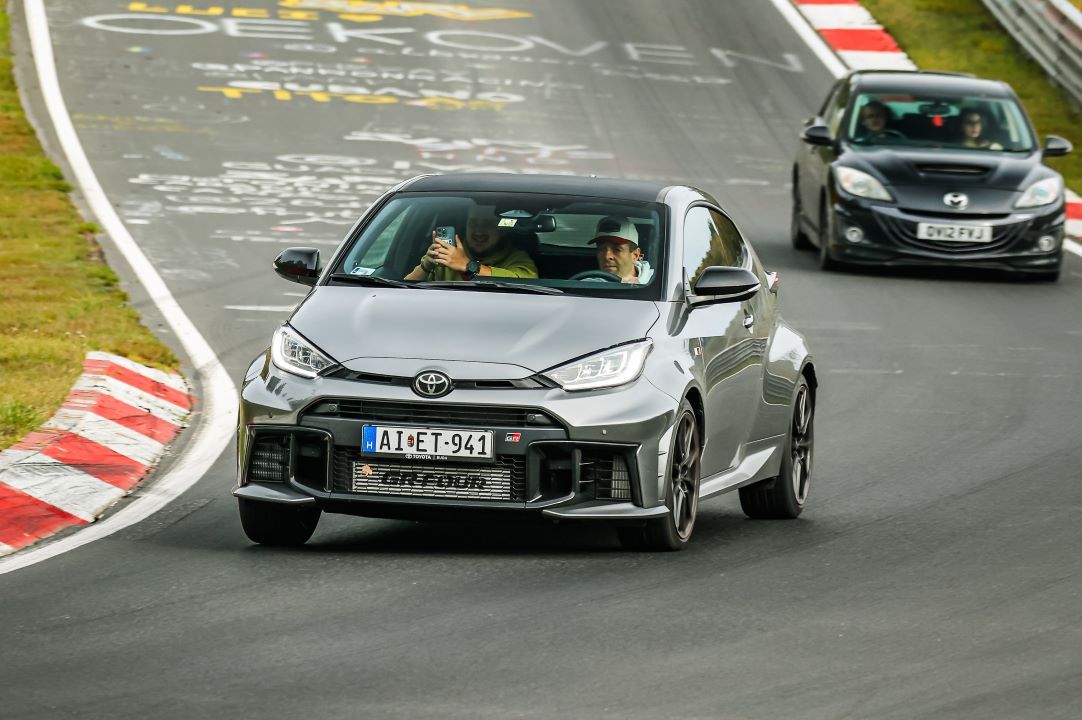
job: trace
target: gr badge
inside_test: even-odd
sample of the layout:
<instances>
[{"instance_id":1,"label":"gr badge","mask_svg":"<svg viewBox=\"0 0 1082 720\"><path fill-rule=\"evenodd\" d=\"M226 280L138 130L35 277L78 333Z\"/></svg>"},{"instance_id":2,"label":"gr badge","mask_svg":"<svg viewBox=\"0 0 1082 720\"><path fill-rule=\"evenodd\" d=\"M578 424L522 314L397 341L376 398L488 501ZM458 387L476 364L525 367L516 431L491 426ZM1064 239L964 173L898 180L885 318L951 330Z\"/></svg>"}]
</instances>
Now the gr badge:
<instances>
[{"instance_id":1,"label":"gr badge","mask_svg":"<svg viewBox=\"0 0 1082 720\"><path fill-rule=\"evenodd\" d=\"M521 437L521 433L507 433L505 437L505 441L511 443L516 443L520 442Z\"/></svg>"}]
</instances>

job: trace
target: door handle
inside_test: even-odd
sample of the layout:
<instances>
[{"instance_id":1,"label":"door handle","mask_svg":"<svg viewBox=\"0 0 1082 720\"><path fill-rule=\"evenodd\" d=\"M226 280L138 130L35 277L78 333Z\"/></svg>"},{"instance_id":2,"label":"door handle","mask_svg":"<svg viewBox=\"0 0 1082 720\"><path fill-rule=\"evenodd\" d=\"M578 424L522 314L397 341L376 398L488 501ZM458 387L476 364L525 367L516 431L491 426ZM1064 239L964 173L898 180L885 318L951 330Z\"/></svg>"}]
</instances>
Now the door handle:
<instances>
[{"instance_id":1,"label":"door handle","mask_svg":"<svg viewBox=\"0 0 1082 720\"><path fill-rule=\"evenodd\" d=\"M743 327L750 330L754 324L754 317L751 313L746 313L744 317L743 323Z\"/></svg>"}]
</instances>

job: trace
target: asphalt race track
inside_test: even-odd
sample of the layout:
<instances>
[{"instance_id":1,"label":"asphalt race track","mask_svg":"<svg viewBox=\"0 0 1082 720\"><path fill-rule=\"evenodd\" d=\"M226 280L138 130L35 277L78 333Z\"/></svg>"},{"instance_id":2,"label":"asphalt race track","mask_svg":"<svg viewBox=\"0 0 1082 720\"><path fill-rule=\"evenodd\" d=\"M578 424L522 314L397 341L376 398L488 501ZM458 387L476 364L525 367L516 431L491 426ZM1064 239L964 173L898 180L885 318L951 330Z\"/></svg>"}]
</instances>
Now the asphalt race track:
<instances>
[{"instance_id":1,"label":"asphalt race track","mask_svg":"<svg viewBox=\"0 0 1082 720\"><path fill-rule=\"evenodd\" d=\"M425 525L325 515L311 544L297 552L254 547L243 537L231 495L236 463L228 451L188 493L146 521L69 553L0 577L0 718L227 718L548 718L1077 718L1082 715L1082 444L1082 260L1070 254L1058 284L1024 283L981 274L825 274L788 244L789 171L800 121L818 106L832 77L771 4L762 0L500 1L501 13L452 16L341 13L346 3L246 0L215 16L211 3L138 3L121 0L48 0L47 6L64 97L95 171L126 225L236 381L304 291L272 275L269 261L286 245L314 245L330 253L357 214L393 181L423 172L484 168L659 178L695 184L717 195L750 236L768 268L780 272L784 313L809 336L821 370L817 457L809 508L797 522L749 522L732 494L703 504L692 548L677 554L625 554L607 528ZM27 62L24 18L17 2L12 21L21 75L37 118L44 118ZM163 328L126 268L113 257L150 324Z\"/></svg>"}]
</instances>

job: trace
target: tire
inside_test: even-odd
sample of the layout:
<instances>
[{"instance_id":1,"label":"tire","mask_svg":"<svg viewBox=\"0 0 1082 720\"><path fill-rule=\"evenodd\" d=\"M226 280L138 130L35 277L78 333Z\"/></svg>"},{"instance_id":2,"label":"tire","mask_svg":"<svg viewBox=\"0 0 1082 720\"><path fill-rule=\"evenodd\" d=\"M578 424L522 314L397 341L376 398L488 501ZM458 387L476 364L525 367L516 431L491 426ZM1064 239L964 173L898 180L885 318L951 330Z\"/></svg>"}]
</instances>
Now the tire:
<instances>
[{"instance_id":1,"label":"tire","mask_svg":"<svg viewBox=\"0 0 1082 720\"><path fill-rule=\"evenodd\" d=\"M318 508L308 507L299 507L283 504L263 502L239 499L239 510L242 527L247 537L253 542L266 545L295 547L305 544L315 531L321 512Z\"/></svg>"},{"instance_id":2,"label":"tire","mask_svg":"<svg viewBox=\"0 0 1082 720\"><path fill-rule=\"evenodd\" d=\"M665 491L665 504L669 511L664 518L648 521L645 527L619 528L618 533L622 546L630 550L671 551L684 549L690 540L697 515L701 465L702 443L697 419L689 401L685 399L680 405L668 455Z\"/></svg>"},{"instance_id":3,"label":"tire","mask_svg":"<svg viewBox=\"0 0 1082 720\"><path fill-rule=\"evenodd\" d=\"M800 516L806 503L811 480L814 442L814 399L806 380L802 375L796 390L790 424L778 476L741 488L739 494L742 510L750 519L791 519Z\"/></svg>"},{"instance_id":4,"label":"tire","mask_svg":"<svg viewBox=\"0 0 1082 720\"><path fill-rule=\"evenodd\" d=\"M833 236L833 213L828 211L826 201L822 200L820 204L820 215L818 239L819 249L819 267L826 271L836 271L843 268L843 264L836 260L830 255L829 248L830 240Z\"/></svg>"},{"instance_id":5,"label":"tire","mask_svg":"<svg viewBox=\"0 0 1082 720\"><path fill-rule=\"evenodd\" d=\"M799 189L797 184L796 175L794 171L793 194L791 217L790 236L792 247L797 250L809 250L813 248L811 241L804 232L801 225L802 211L799 201Z\"/></svg>"}]
</instances>

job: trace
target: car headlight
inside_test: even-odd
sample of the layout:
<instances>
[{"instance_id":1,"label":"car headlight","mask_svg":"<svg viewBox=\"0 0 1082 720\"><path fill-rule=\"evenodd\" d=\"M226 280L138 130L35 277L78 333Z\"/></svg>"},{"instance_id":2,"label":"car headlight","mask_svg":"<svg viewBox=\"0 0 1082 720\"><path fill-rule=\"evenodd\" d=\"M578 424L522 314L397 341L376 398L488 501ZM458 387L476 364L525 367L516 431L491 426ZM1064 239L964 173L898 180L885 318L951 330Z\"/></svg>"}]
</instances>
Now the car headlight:
<instances>
[{"instance_id":1,"label":"car headlight","mask_svg":"<svg viewBox=\"0 0 1082 720\"><path fill-rule=\"evenodd\" d=\"M835 170L839 185L848 193L860 197L878 200L893 201L893 197L877 179L865 172L844 166L837 166Z\"/></svg>"},{"instance_id":2,"label":"car headlight","mask_svg":"<svg viewBox=\"0 0 1082 720\"><path fill-rule=\"evenodd\" d=\"M287 325L283 325L275 331L272 339L271 348L272 362L279 368L287 372L307 378L314 378L322 372L336 365L335 361L316 348Z\"/></svg>"},{"instance_id":3,"label":"car headlight","mask_svg":"<svg viewBox=\"0 0 1082 720\"><path fill-rule=\"evenodd\" d=\"M576 391L615 387L629 383L637 379L642 372L646 358L653 345L652 340L644 340L608 349L542 373L546 377L560 385L565 391Z\"/></svg>"},{"instance_id":4,"label":"car headlight","mask_svg":"<svg viewBox=\"0 0 1082 720\"><path fill-rule=\"evenodd\" d=\"M1027 188L1015 205L1016 208L1024 208L1041 206L1057 202L1063 191L1063 185L1062 178L1057 176L1048 178L1035 182Z\"/></svg>"}]
</instances>

